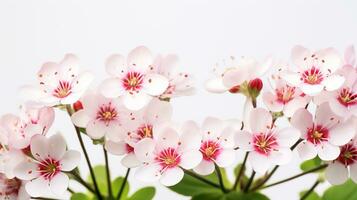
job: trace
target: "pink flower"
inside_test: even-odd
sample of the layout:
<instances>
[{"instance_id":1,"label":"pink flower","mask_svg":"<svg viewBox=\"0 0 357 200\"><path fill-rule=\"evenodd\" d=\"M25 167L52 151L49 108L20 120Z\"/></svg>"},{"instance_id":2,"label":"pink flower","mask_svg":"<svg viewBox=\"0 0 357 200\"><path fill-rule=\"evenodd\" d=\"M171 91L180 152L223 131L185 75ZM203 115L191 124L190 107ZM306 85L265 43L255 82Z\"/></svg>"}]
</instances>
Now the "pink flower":
<instances>
[{"instance_id":1,"label":"pink flower","mask_svg":"<svg viewBox=\"0 0 357 200\"><path fill-rule=\"evenodd\" d=\"M27 157L23 152L22 150L14 149L5 149L5 147L2 147L0 150L0 173L2 173L9 179L13 179L15 176L14 172L14 168L20 163L26 160L28 158Z\"/></svg>"},{"instance_id":2,"label":"pink flower","mask_svg":"<svg viewBox=\"0 0 357 200\"><path fill-rule=\"evenodd\" d=\"M195 92L194 83L194 79L192 75L187 73L177 71L178 65L178 57L175 55L169 55L163 56L159 55L155 60L151 72L159 74L164 76L169 80L169 85L164 93L160 95L160 99L169 99L174 97L187 96L191 95Z\"/></svg>"},{"instance_id":3,"label":"pink flower","mask_svg":"<svg viewBox=\"0 0 357 200\"><path fill-rule=\"evenodd\" d=\"M305 109L299 109L293 116L291 120L291 125L300 130L301 137L305 140L297 146L297 150L301 158L304 160L312 159L318 155L322 160L329 161L336 159L340 153L339 146L343 145L349 142L353 137L355 132L354 129L354 124L349 121L344 122L336 115L332 112L327 102L319 105L316 111L314 120L312 114Z\"/></svg>"},{"instance_id":4,"label":"pink flower","mask_svg":"<svg viewBox=\"0 0 357 200\"><path fill-rule=\"evenodd\" d=\"M5 200L26 200L30 199L30 197L27 193L24 187L24 182L16 178L8 179L5 175L0 173L0 199Z\"/></svg>"},{"instance_id":5,"label":"pink flower","mask_svg":"<svg viewBox=\"0 0 357 200\"><path fill-rule=\"evenodd\" d=\"M153 68L153 58L151 52L146 47L140 46L131 51L126 59L121 55L116 54L109 57L106 63L106 71L112 77L106 80L101 84L100 89L104 96L110 98L115 98L122 96L124 105L129 109L134 110L138 110L144 107L153 97L162 95L165 92L169 85L168 79L162 75L152 72Z\"/></svg>"},{"instance_id":6,"label":"pink flower","mask_svg":"<svg viewBox=\"0 0 357 200\"><path fill-rule=\"evenodd\" d=\"M270 113L266 110L261 108L256 108L251 111L250 116L250 131L242 131L235 136L236 143L239 148L244 151L249 152L248 161L252 166L254 171L263 174L273 165L283 165L288 163L292 158L292 152L290 148L299 138L299 131L294 128L290 127L278 130L272 124L272 117Z\"/></svg>"},{"instance_id":7,"label":"pink flower","mask_svg":"<svg viewBox=\"0 0 357 200\"><path fill-rule=\"evenodd\" d=\"M22 111L19 117L11 114L4 115L0 120L0 126L3 131L2 131L6 138L6 145L7 145L13 148L19 149L23 149L29 146L30 141L33 136L38 134L45 135L48 131L52 124L54 120L54 112L53 108L47 107L39 108L35 108L23 107Z\"/></svg>"},{"instance_id":8,"label":"pink flower","mask_svg":"<svg viewBox=\"0 0 357 200\"><path fill-rule=\"evenodd\" d=\"M63 172L68 172L74 169L78 164L80 160L80 153L72 150L66 150L66 143L64 139L59 133L48 138L41 135L37 135L32 138L31 145L31 152L34 158L20 163L15 169L15 174L17 178L28 181L25 186L27 192L33 197L38 197L50 191L55 194L60 195L64 193L68 189L69 177Z\"/></svg>"},{"instance_id":9,"label":"pink flower","mask_svg":"<svg viewBox=\"0 0 357 200\"><path fill-rule=\"evenodd\" d=\"M180 168L191 169L197 166L202 159L202 155L199 150L200 148L200 139L199 135L190 134L190 132L182 132L181 137L173 127L167 126L168 127L163 127L158 131L154 132L154 138L145 138L136 144L134 151L136 156L143 164L137 170L135 175L140 181L149 182L159 181L166 186L171 186L177 184L183 178L184 174L183 170Z\"/></svg>"},{"instance_id":10,"label":"pink flower","mask_svg":"<svg viewBox=\"0 0 357 200\"><path fill-rule=\"evenodd\" d=\"M319 94L322 90L332 91L338 89L342 85L345 80L341 75L334 74L342 65L342 61L338 53L335 49L331 48L324 49L316 52L311 52L307 49L301 46L295 46L292 50L291 56L293 62L297 68L297 72L288 72L283 75L283 78L291 85L299 88L306 94L312 96Z\"/></svg>"},{"instance_id":11,"label":"pink flower","mask_svg":"<svg viewBox=\"0 0 357 200\"><path fill-rule=\"evenodd\" d=\"M121 161L121 163L126 167L131 168L139 166L141 162L137 158L134 152L134 148L138 142L145 138L153 138L153 134L155 127L165 124L167 125L170 122L172 114L172 108L170 103L156 99L153 99L146 107L136 113L136 122L134 130L129 130L125 138L122 140L115 142L116 141L107 140L105 144L106 149L111 153L115 155L125 155Z\"/></svg>"},{"instance_id":12,"label":"pink flower","mask_svg":"<svg viewBox=\"0 0 357 200\"><path fill-rule=\"evenodd\" d=\"M71 104L75 102L79 99L89 86L93 79L93 75L88 72L79 73L79 59L75 55L71 54L67 54L62 61L58 63L50 62L45 63L42 67L38 73L38 81L37 85L33 86L25 86L21 88L20 92L24 99L35 105L42 105L51 106L63 104Z\"/></svg>"},{"instance_id":13,"label":"pink flower","mask_svg":"<svg viewBox=\"0 0 357 200\"><path fill-rule=\"evenodd\" d=\"M81 100L83 108L72 115L72 121L77 127L81 127L86 128L87 134L93 139L100 139L105 136L109 139L113 141L118 141L124 138L130 128L134 125L136 118L133 112L126 109L120 99L110 99L105 97L98 93L88 93Z\"/></svg>"}]
</instances>

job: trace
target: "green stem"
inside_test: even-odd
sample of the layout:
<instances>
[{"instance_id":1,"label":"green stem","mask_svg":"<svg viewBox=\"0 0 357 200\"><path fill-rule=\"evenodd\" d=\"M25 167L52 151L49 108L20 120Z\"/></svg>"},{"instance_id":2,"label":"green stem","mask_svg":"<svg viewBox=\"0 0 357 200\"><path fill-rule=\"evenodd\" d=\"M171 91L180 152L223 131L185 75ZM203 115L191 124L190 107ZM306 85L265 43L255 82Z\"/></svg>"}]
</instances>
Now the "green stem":
<instances>
[{"instance_id":1,"label":"green stem","mask_svg":"<svg viewBox=\"0 0 357 200\"><path fill-rule=\"evenodd\" d=\"M70 188L67 189L68 191L69 192L72 194L77 193L75 191Z\"/></svg>"},{"instance_id":2,"label":"green stem","mask_svg":"<svg viewBox=\"0 0 357 200\"><path fill-rule=\"evenodd\" d=\"M240 181L242 176L245 169L245 167L249 153L248 151L245 155L243 162L237 176L233 186L231 190L233 191L236 190L238 185Z\"/></svg>"},{"instance_id":3,"label":"green stem","mask_svg":"<svg viewBox=\"0 0 357 200\"><path fill-rule=\"evenodd\" d=\"M215 163L215 168L216 174L218 178L220 185L221 190L225 193L227 193L227 191L224 185L222 174L218 165L216 164Z\"/></svg>"},{"instance_id":4,"label":"green stem","mask_svg":"<svg viewBox=\"0 0 357 200\"><path fill-rule=\"evenodd\" d=\"M105 161L106 174L107 182L108 191L109 195L109 199L112 200L114 199L112 190L111 179L110 171L109 167L109 163L108 154L106 150L103 145L103 149Z\"/></svg>"},{"instance_id":5,"label":"green stem","mask_svg":"<svg viewBox=\"0 0 357 200\"><path fill-rule=\"evenodd\" d=\"M98 186L94 172L93 168L90 161L89 157L84 144L83 139L80 132L80 129L74 125L75 130L79 141L87 163L90 173L94 187L96 195L97 196L99 200L101 200L103 199ZM74 112L71 106L72 105L66 105L66 108L69 115L72 116Z\"/></svg>"},{"instance_id":6,"label":"green stem","mask_svg":"<svg viewBox=\"0 0 357 200\"><path fill-rule=\"evenodd\" d=\"M324 164L304 172L291 177L274 183L267 185L261 188L264 189L277 185L290 181L305 175L308 174L318 171L327 167L329 165L325 164Z\"/></svg>"},{"instance_id":7,"label":"green stem","mask_svg":"<svg viewBox=\"0 0 357 200\"><path fill-rule=\"evenodd\" d=\"M130 173L130 168L128 168L125 176L120 188L116 199L119 200L120 200L121 196L122 196L123 192L128 180L128 177Z\"/></svg>"},{"instance_id":8,"label":"green stem","mask_svg":"<svg viewBox=\"0 0 357 200\"><path fill-rule=\"evenodd\" d=\"M253 171L249 179L247 184L244 189L244 192L248 192L252 183L253 183L254 178L256 174L256 173L257 172Z\"/></svg>"},{"instance_id":9,"label":"green stem","mask_svg":"<svg viewBox=\"0 0 357 200\"><path fill-rule=\"evenodd\" d=\"M304 200L308 198L309 196L315 189L320 183L320 182L318 179L311 188L302 196L300 200Z\"/></svg>"},{"instance_id":10,"label":"green stem","mask_svg":"<svg viewBox=\"0 0 357 200\"><path fill-rule=\"evenodd\" d=\"M186 174L194 178L195 178L200 181L207 184L208 185L212 186L216 188L220 188L220 185L217 184L196 174L195 173L185 169L183 169L185 173Z\"/></svg>"},{"instance_id":11,"label":"green stem","mask_svg":"<svg viewBox=\"0 0 357 200\"><path fill-rule=\"evenodd\" d=\"M87 188L87 190L93 193L94 194L95 194L95 190L85 181L81 178L79 174L78 174L74 171L68 173L72 175L73 175L74 179L79 183L86 188Z\"/></svg>"}]
</instances>

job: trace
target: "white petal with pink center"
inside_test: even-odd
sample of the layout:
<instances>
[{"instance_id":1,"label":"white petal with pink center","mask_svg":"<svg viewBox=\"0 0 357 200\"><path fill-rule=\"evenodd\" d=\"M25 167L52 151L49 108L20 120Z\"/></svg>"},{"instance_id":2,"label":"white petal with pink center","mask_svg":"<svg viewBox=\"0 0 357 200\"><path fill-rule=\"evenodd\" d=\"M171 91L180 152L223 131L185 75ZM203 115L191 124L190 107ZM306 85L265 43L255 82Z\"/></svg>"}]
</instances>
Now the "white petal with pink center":
<instances>
[{"instance_id":1,"label":"white petal with pink center","mask_svg":"<svg viewBox=\"0 0 357 200\"><path fill-rule=\"evenodd\" d=\"M62 104L71 104L77 101L85 91L86 91L93 79L93 75L88 72L79 73L79 59L75 55L71 54L67 54L62 61L58 63L54 63L50 62L44 64L38 73L38 84L34 86L24 86L20 91L20 93L24 99L35 105L41 105L52 106Z\"/></svg>"},{"instance_id":2,"label":"white petal with pink center","mask_svg":"<svg viewBox=\"0 0 357 200\"><path fill-rule=\"evenodd\" d=\"M47 139L41 135L34 136L31 141L31 152L34 156L34 160L27 160L20 163L16 166L14 172L17 177L23 180L27 180L26 186L26 190L32 197L38 197L46 193L46 191L50 191L55 194L63 194L67 189L69 180L68 176L63 173L73 170L79 163L80 159L80 153L76 151L67 151L65 142L61 135L57 134Z\"/></svg>"}]
</instances>

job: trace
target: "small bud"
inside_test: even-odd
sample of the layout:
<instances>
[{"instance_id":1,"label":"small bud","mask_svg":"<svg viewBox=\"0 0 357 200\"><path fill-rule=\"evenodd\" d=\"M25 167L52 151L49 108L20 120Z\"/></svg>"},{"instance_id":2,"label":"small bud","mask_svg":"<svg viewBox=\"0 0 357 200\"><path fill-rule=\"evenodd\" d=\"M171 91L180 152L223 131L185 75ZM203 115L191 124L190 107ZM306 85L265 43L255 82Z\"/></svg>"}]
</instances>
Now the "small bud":
<instances>
[{"instance_id":1,"label":"small bud","mask_svg":"<svg viewBox=\"0 0 357 200\"><path fill-rule=\"evenodd\" d=\"M252 97L254 99L258 97L263 87L263 83L261 79L257 78L255 79L254 79L250 81L249 81L248 85L248 89L250 97Z\"/></svg>"},{"instance_id":2,"label":"small bud","mask_svg":"<svg viewBox=\"0 0 357 200\"><path fill-rule=\"evenodd\" d=\"M76 112L83 109L83 106L81 101L78 101L74 103L73 106L75 112Z\"/></svg>"},{"instance_id":3,"label":"small bud","mask_svg":"<svg viewBox=\"0 0 357 200\"><path fill-rule=\"evenodd\" d=\"M235 86L229 89L229 92L234 94L235 93L241 92L240 91L240 85L236 85L238 86Z\"/></svg>"}]
</instances>

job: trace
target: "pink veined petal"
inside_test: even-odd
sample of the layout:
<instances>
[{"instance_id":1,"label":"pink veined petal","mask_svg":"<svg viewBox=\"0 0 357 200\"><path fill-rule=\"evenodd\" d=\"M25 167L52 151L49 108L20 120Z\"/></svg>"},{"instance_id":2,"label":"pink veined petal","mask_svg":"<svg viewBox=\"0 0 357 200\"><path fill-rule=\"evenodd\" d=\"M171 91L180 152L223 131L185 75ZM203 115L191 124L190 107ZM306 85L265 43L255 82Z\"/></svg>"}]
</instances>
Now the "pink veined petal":
<instances>
[{"instance_id":1,"label":"pink veined petal","mask_svg":"<svg viewBox=\"0 0 357 200\"><path fill-rule=\"evenodd\" d=\"M123 141L114 142L109 140L105 142L105 149L110 153L114 155L123 155L127 153L127 144Z\"/></svg>"},{"instance_id":2,"label":"pink veined petal","mask_svg":"<svg viewBox=\"0 0 357 200\"><path fill-rule=\"evenodd\" d=\"M215 169L214 163L211 161L202 160L200 164L196 167L194 168L194 172L196 172L198 174L205 176L213 173Z\"/></svg>"},{"instance_id":3,"label":"pink veined petal","mask_svg":"<svg viewBox=\"0 0 357 200\"><path fill-rule=\"evenodd\" d=\"M49 150L48 146L48 142L45 136L40 135L36 135L32 137L30 146L32 155L38 160L42 160L47 158L48 156Z\"/></svg>"},{"instance_id":4,"label":"pink veined petal","mask_svg":"<svg viewBox=\"0 0 357 200\"><path fill-rule=\"evenodd\" d=\"M265 92L262 97L264 103L268 109L269 110L273 112L279 112L283 110L284 105L280 103L277 101L275 96L270 92Z\"/></svg>"},{"instance_id":5,"label":"pink veined petal","mask_svg":"<svg viewBox=\"0 0 357 200\"><path fill-rule=\"evenodd\" d=\"M227 88L231 88L238 85L242 84L245 81L249 79L249 73L243 69L238 68L235 68L228 70L224 73L223 78L223 85ZM248 70L247 68L246 70Z\"/></svg>"},{"instance_id":6,"label":"pink veined petal","mask_svg":"<svg viewBox=\"0 0 357 200\"><path fill-rule=\"evenodd\" d=\"M249 132L245 131L239 131L235 136L235 142L237 146L240 149L244 151L252 151L253 149L252 143L253 139L253 135Z\"/></svg>"},{"instance_id":7,"label":"pink veined petal","mask_svg":"<svg viewBox=\"0 0 357 200\"><path fill-rule=\"evenodd\" d=\"M356 132L355 127L355 126L351 120L346 121L346 122L338 124L330 129L329 132L330 139L329 140L330 143L337 146L341 146L348 143L355 135Z\"/></svg>"},{"instance_id":8,"label":"pink veined petal","mask_svg":"<svg viewBox=\"0 0 357 200\"><path fill-rule=\"evenodd\" d=\"M221 120L217 118L211 117L207 117L204 121L202 125L202 131L205 137L211 138L215 138L219 137L222 132L224 128L224 122Z\"/></svg>"},{"instance_id":9,"label":"pink veined petal","mask_svg":"<svg viewBox=\"0 0 357 200\"><path fill-rule=\"evenodd\" d=\"M223 80L222 77L215 77L210 79L205 82L205 88L208 92L217 93L223 93L227 91L229 89L223 84Z\"/></svg>"},{"instance_id":10,"label":"pink veined petal","mask_svg":"<svg viewBox=\"0 0 357 200\"><path fill-rule=\"evenodd\" d=\"M301 143L296 148L300 158L303 160L309 160L315 158L317 155L317 148L319 147L315 147L312 143L305 141Z\"/></svg>"},{"instance_id":11,"label":"pink veined petal","mask_svg":"<svg viewBox=\"0 0 357 200\"><path fill-rule=\"evenodd\" d=\"M335 146L327 142L324 142L320 147L318 150L318 156L319 156L321 160L327 161L331 161L335 159L339 156L340 152L340 150L338 146Z\"/></svg>"},{"instance_id":12,"label":"pink veined petal","mask_svg":"<svg viewBox=\"0 0 357 200\"><path fill-rule=\"evenodd\" d=\"M71 116L71 119L74 125L77 125L75 126L80 127L85 128L88 124L90 122L91 118L86 111L87 110L80 110L76 112Z\"/></svg>"},{"instance_id":13,"label":"pink veined petal","mask_svg":"<svg viewBox=\"0 0 357 200\"><path fill-rule=\"evenodd\" d=\"M314 96L317 95L323 90L324 86L325 85L319 84L313 85L305 83L302 83L300 86L301 91L310 96Z\"/></svg>"},{"instance_id":14,"label":"pink veined petal","mask_svg":"<svg viewBox=\"0 0 357 200\"><path fill-rule=\"evenodd\" d=\"M37 166L35 163L27 161L23 161L14 168L14 175L20 179L25 180L31 180L39 176L38 172L37 171Z\"/></svg>"},{"instance_id":15,"label":"pink veined petal","mask_svg":"<svg viewBox=\"0 0 357 200\"><path fill-rule=\"evenodd\" d=\"M106 61L106 71L110 76L117 77L122 77L123 75L127 69L126 60L124 56L117 54L113 54L115 55L111 55Z\"/></svg>"},{"instance_id":16,"label":"pink veined petal","mask_svg":"<svg viewBox=\"0 0 357 200\"><path fill-rule=\"evenodd\" d=\"M198 165L199 165L202 160L202 153L197 150L194 150L185 152L181 155L181 159L180 166L185 169L192 169Z\"/></svg>"},{"instance_id":17,"label":"pink veined petal","mask_svg":"<svg viewBox=\"0 0 357 200\"><path fill-rule=\"evenodd\" d=\"M153 57L150 51L150 50L143 46L138 46L140 47L137 47L130 52L127 58L127 63L130 68L138 71L145 72L149 70L151 64L152 66L153 62Z\"/></svg>"},{"instance_id":18,"label":"pink veined petal","mask_svg":"<svg viewBox=\"0 0 357 200\"><path fill-rule=\"evenodd\" d=\"M311 56L311 51L302 46L298 45L295 46L294 46L291 52L291 56L292 62L300 68L300 69L304 69L306 62L305 63L306 58Z\"/></svg>"},{"instance_id":19,"label":"pink veined petal","mask_svg":"<svg viewBox=\"0 0 357 200\"><path fill-rule=\"evenodd\" d=\"M356 183L357 183L357 164L355 164L357 163L353 164L349 166L350 168L350 176L352 180Z\"/></svg>"},{"instance_id":20,"label":"pink veined petal","mask_svg":"<svg viewBox=\"0 0 357 200\"><path fill-rule=\"evenodd\" d=\"M295 128L291 127L287 127L277 131L277 133L275 135L277 138L279 146L287 147L291 147L294 143L295 144L300 137L300 135L301 135L299 130Z\"/></svg>"},{"instance_id":21,"label":"pink veined petal","mask_svg":"<svg viewBox=\"0 0 357 200\"><path fill-rule=\"evenodd\" d=\"M325 172L325 176L328 182L333 185L339 185L345 183L348 179L348 168L342 164L336 161L337 162L330 163Z\"/></svg>"},{"instance_id":22,"label":"pink veined petal","mask_svg":"<svg viewBox=\"0 0 357 200\"><path fill-rule=\"evenodd\" d=\"M60 160L62 158L66 151L66 146L67 148L66 142L64 138L61 134L57 134L52 136L48 139L48 144L49 152L48 152L50 157L56 159L56 160Z\"/></svg>"},{"instance_id":23,"label":"pink veined petal","mask_svg":"<svg viewBox=\"0 0 357 200\"><path fill-rule=\"evenodd\" d=\"M44 179L43 177L39 177L26 183L25 188L28 194L32 197L39 197L45 194L50 191L49 186L49 181Z\"/></svg>"},{"instance_id":24,"label":"pink veined petal","mask_svg":"<svg viewBox=\"0 0 357 200\"><path fill-rule=\"evenodd\" d=\"M307 98L303 97L296 97L293 99L285 105L283 111L284 115L288 117L292 117L293 115L298 109L303 108L305 107L307 103L308 103Z\"/></svg>"},{"instance_id":25,"label":"pink veined petal","mask_svg":"<svg viewBox=\"0 0 357 200\"><path fill-rule=\"evenodd\" d=\"M329 91L333 91L338 89L342 86L345 81L345 78L343 76L337 75L332 75L326 78L322 81L322 85L324 85L326 90Z\"/></svg>"},{"instance_id":26,"label":"pink veined petal","mask_svg":"<svg viewBox=\"0 0 357 200\"><path fill-rule=\"evenodd\" d=\"M166 169L168 170L164 171L160 179L161 184L163 184L165 186L171 186L175 185L181 181L184 176L184 173L182 169L178 167L173 167L175 168Z\"/></svg>"},{"instance_id":27,"label":"pink veined petal","mask_svg":"<svg viewBox=\"0 0 357 200\"><path fill-rule=\"evenodd\" d=\"M260 133L264 132L268 129L270 129L272 122L272 117L270 113L266 110L262 108L256 108L252 110L250 114L250 120L249 118L250 124L250 129L251 129L253 133Z\"/></svg>"},{"instance_id":28,"label":"pink veined petal","mask_svg":"<svg viewBox=\"0 0 357 200\"><path fill-rule=\"evenodd\" d=\"M168 147L175 148L179 145L180 139L180 138L177 132L174 128L170 127L166 127L166 128L162 130L162 132L158 134L156 138L154 138L157 142L158 147L161 149L170 148Z\"/></svg>"},{"instance_id":29,"label":"pink veined petal","mask_svg":"<svg viewBox=\"0 0 357 200\"><path fill-rule=\"evenodd\" d=\"M271 167L271 163L268 158L267 156L259 154L260 153L255 152L251 152L248 157L248 161L252 166L254 171L255 171L260 174L262 174L266 173L269 168Z\"/></svg>"},{"instance_id":30,"label":"pink veined petal","mask_svg":"<svg viewBox=\"0 0 357 200\"><path fill-rule=\"evenodd\" d=\"M141 109L149 103L152 98L151 96L143 92L140 92L136 93L132 93L134 94L126 93L123 97L123 102L126 108L130 109L128 110L132 110L136 111Z\"/></svg>"},{"instance_id":31,"label":"pink veined petal","mask_svg":"<svg viewBox=\"0 0 357 200\"><path fill-rule=\"evenodd\" d=\"M171 104L168 102L159 100L155 98L151 100L151 101L148 105L145 110L144 117L146 120L154 124L161 122L167 121L171 119L173 110Z\"/></svg>"},{"instance_id":32,"label":"pink veined petal","mask_svg":"<svg viewBox=\"0 0 357 200\"><path fill-rule=\"evenodd\" d=\"M273 151L269 157L270 161L275 164L278 165L283 165L287 164L291 161L293 156L292 152L289 147L285 147L287 148L281 148L276 151Z\"/></svg>"},{"instance_id":33,"label":"pink veined petal","mask_svg":"<svg viewBox=\"0 0 357 200\"><path fill-rule=\"evenodd\" d=\"M116 98L126 93L122 85L122 83L120 79L118 78L110 78L105 80L100 84L99 89L102 95L108 98Z\"/></svg>"},{"instance_id":34,"label":"pink veined petal","mask_svg":"<svg viewBox=\"0 0 357 200\"><path fill-rule=\"evenodd\" d=\"M142 162L138 160L134 153L130 153L126 155L122 158L121 163L124 166L128 168L132 168L140 166L140 165Z\"/></svg>"},{"instance_id":35,"label":"pink veined petal","mask_svg":"<svg viewBox=\"0 0 357 200\"><path fill-rule=\"evenodd\" d=\"M217 157L215 161L218 166L221 167L226 167L230 166L235 162L236 158L236 154L235 150L231 149L223 149L220 153L218 157Z\"/></svg>"},{"instance_id":36,"label":"pink veined petal","mask_svg":"<svg viewBox=\"0 0 357 200\"><path fill-rule=\"evenodd\" d=\"M67 172L72 170L76 167L77 167L79 163L81 158L81 154L77 151L73 150L68 150L64 155L61 160L60 162L61 164L61 170Z\"/></svg>"},{"instance_id":37,"label":"pink veined petal","mask_svg":"<svg viewBox=\"0 0 357 200\"><path fill-rule=\"evenodd\" d=\"M151 96L156 96L160 95L165 92L169 85L169 82L167 78L163 76L158 74L150 73L151 74L146 74L144 79L143 86L143 90L148 94L153 95Z\"/></svg>"},{"instance_id":38,"label":"pink veined petal","mask_svg":"<svg viewBox=\"0 0 357 200\"><path fill-rule=\"evenodd\" d=\"M155 149L156 145L154 140L150 138L145 138L141 140L135 145L135 146L134 150L135 154L140 161L145 162L150 162L153 158L153 153Z\"/></svg>"},{"instance_id":39,"label":"pink veined petal","mask_svg":"<svg viewBox=\"0 0 357 200\"><path fill-rule=\"evenodd\" d=\"M67 189L69 184L69 179L67 175L61 172L57 174L50 180L49 187L53 194L59 195L63 195Z\"/></svg>"},{"instance_id":40,"label":"pink veined petal","mask_svg":"<svg viewBox=\"0 0 357 200\"><path fill-rule=\"evenodd\" d=\"M350 64L348 65L354 66L356 59L356 55L355 50L353 45L351 45L347 47L344 54L345 63Z\"/></svg>"},{"instance_id":41,"label":"pink veined petal","mask_svg":"<svg viewBox=\"0 0 357 200\"><path fill-rule=\"evenodd\" d=\"M107 131L107 127L104 122L102 122L98 120L91 120L87 125L86 129L88 136L89 136L93 139L100 139L105 136L105 135Z\"/></svg>"},{"instance_id":42,"label":"pink veined petal","mask_svg":"<svg viewBox=\"0 0 357 200\"><path fill-rule=\"evenodd\" d=\"M152 183L159 180L161 177L160 169L161 169L160 165L154 164L147 164L149 165L144 165L138 168L137 169L135 173L135 177L139 180L146 183Z\"/></svg>"},{"instance_id":43,"label":"pink veined petal","mask_svg":"<svg viewBox=\"0 0 357 200\"><path fill-rule=\"evenodd\" d=\"M331 110L328 102L325 102L317 107L315 115L315 123L319 125L323 125L324 127L328 129L333 126L340 122L340 118L335 114Z\"/></svg>"},{"instance_id":44,"label":"pink veined petal","mask_svg":"<svg viewBox=\"0 0 357 200\"><path fill-rule=\"evenodd\" d=\"M303 108L301 108L295 112L291 119L291 125L299 130L301 134L301 137L304 137L307 132L309 128L313 127L313 118L310 112Z\"/></svg>"},{"instance_id":45,"label":"pink veined petal","mask_svg":"<svg viewBox=\"0 0 357 200\"><path fill-rule=\"evenodd\" d=\"M282 78L290 85L294 86L298 86L302 83L301 79L300 74L292 72L286 72L282 73Z\"/></svg>"}]
</instances>

